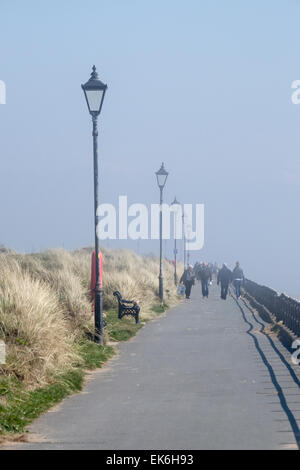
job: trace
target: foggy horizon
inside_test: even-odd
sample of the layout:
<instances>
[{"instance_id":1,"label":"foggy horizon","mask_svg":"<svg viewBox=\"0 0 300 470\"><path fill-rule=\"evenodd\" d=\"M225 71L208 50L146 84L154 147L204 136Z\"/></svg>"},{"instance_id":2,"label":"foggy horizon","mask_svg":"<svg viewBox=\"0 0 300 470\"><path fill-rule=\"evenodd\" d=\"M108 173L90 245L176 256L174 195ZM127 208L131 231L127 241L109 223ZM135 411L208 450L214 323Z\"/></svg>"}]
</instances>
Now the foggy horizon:
<instances>
[{"instance_id":1,"label":"foggy horizon","mask_svg":"<svg viewBox=\"0 0 300 470\"><path fill-rule=\"evenodd\" d=\"M93 63L97 66L99 77L108 87L99 122L100 202L117 204L119 195L127 195L130 204L137 202L149 205L160 201L155 175L163 160L169 173L163 200L170 204L176 195L180 203L205 204L205 234L204 249L190 254L192 264L199 260L226 262L232 267L238 259L247 278L300 299L298 242L300 222L296 214L300 193L300 106L292 103L292 83L300 78L298 54L300 5L293 0L240 3L234 0L226 2L190 0L184 3L178 0L143 2L114 0L49 2L0 0L2 23L0 33L0 78L6 85L6 105L0 104L1 194L1 218L0 243L19 252L41 251L48 248L76 249L93 244L93 191L92 126L81 87L89 78ZM110 240L102 243L111 249L127 248L143 254L159 252L159 241ZM163 243L164 255L171 260L174 243ZM179 242L180 256L182 260L182 247Z\"/></svg>"}]
</instances>

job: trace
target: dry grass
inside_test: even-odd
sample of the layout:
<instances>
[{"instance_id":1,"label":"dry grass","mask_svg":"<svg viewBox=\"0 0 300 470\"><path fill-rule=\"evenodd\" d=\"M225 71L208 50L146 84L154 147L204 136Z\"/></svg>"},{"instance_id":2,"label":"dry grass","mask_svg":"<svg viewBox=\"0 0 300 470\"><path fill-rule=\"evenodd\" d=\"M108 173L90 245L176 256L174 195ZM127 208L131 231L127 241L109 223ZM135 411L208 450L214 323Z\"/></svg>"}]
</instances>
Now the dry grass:
<instances>
[{"instance_id":1,"label":"dry grass","mask_svg":"<svg viewBox=\"0 0 300 470\"><path fill-rule=\"evenodd\" d=\"M141 307L141 318L151 316L151 307L157 302L158 292L158 260L150 257L143 258L130 251L122 251L118 252L108 252L105 256L105 271L104 294L104 308L110 308L117 305L112 293L118 289L124 297L128 299L137 301ZM168 262L164 260L163 264L165 295L165 302L169 305L173 305L176 301L176 291L174 287L174 273L173 266Z\"/></svg>"},{"instance_id":2,"label":"dry grass","mask_svg":"<svg viewBox=\"0 0 300 470\"><path fill-rule=\"evenodd\" d=\"M14 376L29 389L51 383L55 375L62 373L70 369L81 360L77 352L77 344L84 334L93 329L93 321L90 290L91 250L83 249L72 252L61 250L52 250L37 254L26 255L11 253L0 253L0 338L4 339L7 347L7 363L0 367L0 376ZM110 309L117 305L112 293L118 289L125 298L137 300L141 306L141 318L148 318L154 315L152 308L157 302L158 276L158 263L156 259L140 257L131 252L123 251L104 251L104 309ZM165 300L170 306L176 302L176 293L173 281L173 266L164 260L164 274Z\"/></svg>"}]
</instances>

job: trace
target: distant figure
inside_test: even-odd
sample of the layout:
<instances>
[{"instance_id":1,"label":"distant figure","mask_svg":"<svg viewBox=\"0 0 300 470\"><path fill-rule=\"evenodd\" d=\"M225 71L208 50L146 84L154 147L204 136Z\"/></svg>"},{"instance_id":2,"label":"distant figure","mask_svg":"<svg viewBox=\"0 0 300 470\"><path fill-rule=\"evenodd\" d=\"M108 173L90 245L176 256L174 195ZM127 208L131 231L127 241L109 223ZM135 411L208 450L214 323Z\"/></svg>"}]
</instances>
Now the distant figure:
<instances>
[{"instance_id":1,"label":"distant figure","mask_svg":"<svg viewBox=\"0 0 300 470\"><path fill-rule=\"evenodd\" d=\"M241 294L241 287L244 282L244 275L243 271L240 266L240 262L239 264L238 260L232 274L233 283L235 288L236 293L236 297L239 298Z\"/></svg>"},{"instance_id":2,"label":"distant figure","mask_svg":"<svg viewBox=\"0 0 300 470\"><path fill-rule=\"evenodd\" d=\"M198 272L200 268L200 263L197 261L194 265L193 269L194 271L195 278L198 279Z\"/></svg>"},{"instance_id":3,"label":"distant figure","mask_svg":"<svg viewBox=\"0 0 300 470\"><path fill-rule=\"evenodd\" d=\"M223 263L223 267L219 270L217 280L217 284L221 283L221 298L225 300L226 300L227 296L229 283L231 282L232 278L232 274L231 270L227 267L226 263Z\"/></svg>"},{"instance_id":4,"label":"distant figure","mask_svg":"<svg viewBox=\"0 0 300 470\"><path fill-rule=\"evenodd\" d=\"M200 275L202 267L202 263L197 262L197 264L196 268L194 268L196 278L200 283L201 279Z\"/></svg>"},{"instance_id":5,"label":"distant figure","mask_svg":"<svg viewBox=\"0 0 300 470\"><path fill-rule=\"evenodd\" d=\"M212 279L213 269L213 265L212 263L208 263L208 265L207 265L210 272L210 284L212 284Z\"/></svg>"},{"instance_id":6,"label":"distant figure","mask_svg":"<svg viewBox=\"0 0 300 470\"><path fill-rule=\"evenodd\" d=\"M213 273L215 276L217 280L218 273L219 269L218 271L218 266L216 262L215 262L213 266Z\"/></svg>"},{"instance_id":7,"label":"distant figure","mask_svg":"<svg viewBox=\"0 0 300 470\"><path fill-rule=\"evenodd\" d=\"M195 276L194 272L193 267L192 265L189 265L182 275L180 281L181 284L182 282L185 286L185 291L186 299L189 299L190 297L192 287L194 284L195 280Z\"/></svg>"},{"instance_id":8,"label":"distant figure","mask_svg":"<svg viewBox=\"0 0 300 470\"><path fill-rule=\"evenodd\" d=\"M209 289L208 286L210 281L212 281L212 275L211 271L209 267L206 263L202 263L201 267L199 271L199 277L201 281L202 288L202 292L203 298L208 298L209 293Z\"/></svg>"}]
</instances>

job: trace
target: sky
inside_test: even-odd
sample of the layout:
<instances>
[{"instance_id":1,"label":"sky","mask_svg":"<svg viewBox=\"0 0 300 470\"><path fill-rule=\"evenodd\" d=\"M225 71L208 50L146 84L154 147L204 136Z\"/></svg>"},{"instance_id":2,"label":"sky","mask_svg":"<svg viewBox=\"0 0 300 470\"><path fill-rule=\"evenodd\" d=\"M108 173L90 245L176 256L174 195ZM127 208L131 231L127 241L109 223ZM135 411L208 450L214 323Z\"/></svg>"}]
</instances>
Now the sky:
<instances>
[{"instance_id":1,"label":"sky","mask_svg":"<svg viewBox=\"0 0 300 470\"><path fill-rule=\"evenodd\" d=\"M76 248L93 244L93 173L91 121L80 85L88 80L93 63L97 66L100 78L108 87L99 123L100 197L101 202L116 204L120 195L127 195L129 204L137 202L149 205L160 201L155 174L163 161L169 173L163 199L170 204L175 195L180 202L205 205L205 240L203 250L191 253L191 261L202 260L233 263L239 259L247 278L300 298L299 219L300 183L300 105L292 104L292 81L300 79L299 30L300 2L296 0L226 0L67 0L0 0L0 78L6 85L6 104L0 106L0 243L18 251L31 252L55 247ZM131 241L105 241L104 246L130 248L143 253L158 253L159 243L153 240ZM164 254L172 258L173 240L164 242Z\"/></svg>"}]
</instances>

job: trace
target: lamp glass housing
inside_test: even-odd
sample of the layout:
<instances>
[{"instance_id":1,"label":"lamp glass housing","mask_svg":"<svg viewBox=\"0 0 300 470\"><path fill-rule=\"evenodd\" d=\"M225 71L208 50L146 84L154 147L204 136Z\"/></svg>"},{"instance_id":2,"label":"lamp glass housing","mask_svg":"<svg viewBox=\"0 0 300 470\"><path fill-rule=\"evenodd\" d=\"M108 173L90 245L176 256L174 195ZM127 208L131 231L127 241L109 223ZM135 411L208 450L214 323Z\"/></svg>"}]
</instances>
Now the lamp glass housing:
<instances>
[{"instance_id":1,"label":"lamp glass housing","mask_svg":"<svg viewBox=\"0 0 300 470\"><path fill-rule=\"evenodd\" d=\"M164 165L164 163L162 163L162 165L160 169L156 172L157 182L157 183L160 188L164 188L169 173L165 170Z\"/></svg>"}]
</instances>

